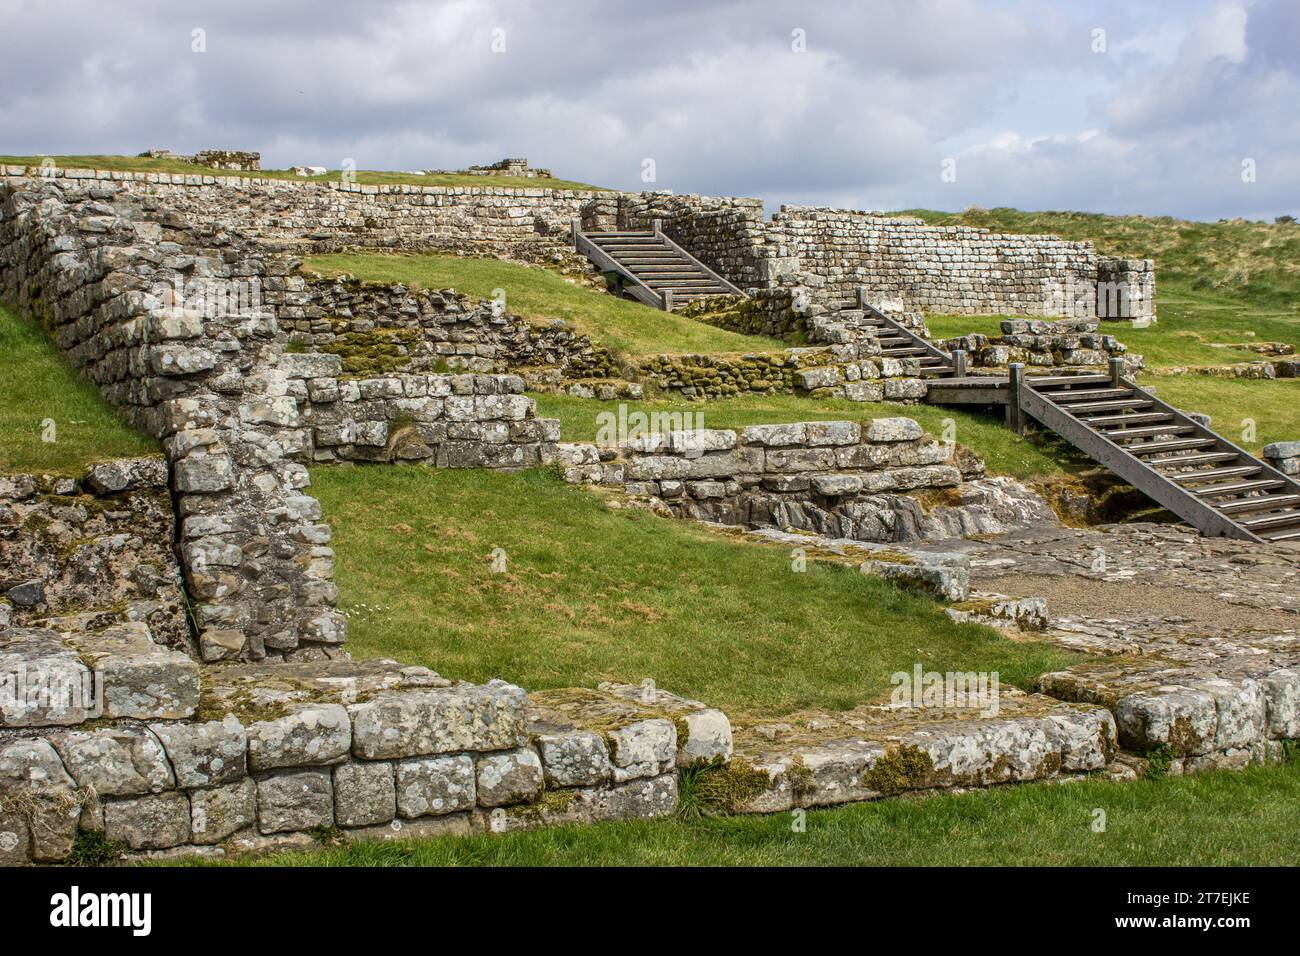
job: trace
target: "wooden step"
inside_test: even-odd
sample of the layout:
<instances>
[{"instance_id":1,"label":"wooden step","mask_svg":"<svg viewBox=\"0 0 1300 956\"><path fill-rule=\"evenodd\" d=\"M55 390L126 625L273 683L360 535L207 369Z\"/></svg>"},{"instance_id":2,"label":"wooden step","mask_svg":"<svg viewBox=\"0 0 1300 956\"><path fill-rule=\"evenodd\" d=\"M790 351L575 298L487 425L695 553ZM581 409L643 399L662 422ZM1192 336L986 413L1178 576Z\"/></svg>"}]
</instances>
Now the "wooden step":
<instances>
[{"instance_id":1,"label":"wooden step","mask_svg":"<svg viewBox=\"0 0 1300 956\"><path fill-rule=\"evenodd\" d=\"M1269 529L1283 529L1288 528L1300 521L1300 511L1290 510L1282 510L1275 514L1258 515L1254 517L1237 519L1233 518L1237 523L1256 533Z\"/></svg>"},{"instance_id":2,"label":"wooden step","mask_svg":"<svg viewBox=\"0 0 1300 956\"><path fill-rule=\"evenodd\" d=\"M1300 516L1297 516L1297 524L1292 527L1285 527L1274 530L1261 529L1256 533L1261 537L1270 542L1277 541L1281 541L1300 540Z\"/></svg>"},{"instance_id":3,"label":"wooden step","mask_svg":"<svg viewBox=\"0 0 1300 956\"><path fill-rule=\"evenodd\" d=\"M1188 484L1206 481L1217 481L1226 479L1243 477L1261 472L1263 466L1255 465L1245 465L1241 466L1228 467L1171 474L1167 476L1170 480L1179 484Z\"/></svg>"},{"instance_id":4,"label":"wooden step","mask_svg":"<svg viewBox=\"0 0 1300 956\"><path fill-rule=\"evenodd\" d=\"M1117 411L1125 409L1148 407L1153 405L1153 401L1148 399L1131 398L1112 401L1086 402L1069 406L1071 413L1083 411Z\"/></svg>"},{"instance_id":5,"label":"wooden step","mask_svg":"<svg viewBox=\"0 0 1300 956\"><path fill-rule=\"evenodd\" d=\"M1098 375L1083 374L1072 376L1027 376L1025 380L1026 384L1038 391L1050 390L1048 397L1055 397L1057 387L1085 385L1097 385L1109 383L1112 379L1107 375L1096 374Z\"/></svg>"},{"instance_id":6,"label":"wooden step","mask_svg":"<svg viewBox=\"0 0 1300 956\"><path fill-rule=\"evenodd\" d=\"M1216 497L1224 495L1239 495L1257 491L1273 489L1286 486L1286 482L1279 479L1260 479L1258 480L1230 482L1210 485L1206 487L1196 489L1192 492L1201 497Z\"/></svg>"},{"instance_id":7,"label":"wooden step","mask_svg":"<svg viewBox=\"0 0 1300 956\"><path fill-rule=\"evenodd\" d=\"M1149 412L1147 413L1136 413L1121 415L1109 415L1090 417L1079 416L1081 421L1091 426L1096 426L1114 424L1140 424L1160 422L1173 422L1173 416L1165 412Z\"/></svg>"},{"instance_id":8,"label":"wooden step","mask_svg":"<svg viewBox=\"0 0 1300 956\"><path fill-rule=\"evenodd\" d=\"M1195 432L1195 426L1187 425L1174 425L1160 425L1142 428L1134 428L1106 430L1100 432L1112 441L1119 441L1151 437L1168 434L1181 434Z\"/></svg>"},{"instance_id":9,"label":"wooden step","mask_svg":"<svg viewBox=\"0 0 1300 956\"><path fill-rule=\"evenodd\" d=\"M1288 494L1284 495L1263 495L1217 505L1218 510L1233 514L1265 510L1276 510L1293 508L1300 503L1300 494ZM1249 520L1242 523L1249 524L1253 523Z\"/></svg>"},{"instance_id":10,"label":"wooden step","mask_svg":"<svg viewBox=\"0 0 1300 956\"><path fill-rule=\"evenodd\" d=\"M1219 440L1212 438L1193 438L1189 439L1178 439L1166 441L1155 441L1126 446L1125 451L1135 456L1142 456L1155 453L1186 450L1195 450L1215 446Z\"/></svg>"},{"instance_id":11,"label":"wooden step","mask_svg":"<svg viewBox=\"0 0 1300 956\"><path fill-rule=\"evenodd\" d=\"M1180 467L1226 461L1236 461L1240 459L1240 455L1232 452L1210 452L1201 454L1170 456L1162 458L1148 459L1145 463L1150 466L1158 469L1169 465Z\"/></svg>"},{"instance_id":12,"label":"wooden step","mask_svg":"<svg viewBox=\"0 0 1300 956\"><path fill-rule=\"evenodd\" d=\"M1130 389L1075 389L1052 392L1050 396L1056 403L1072 408L1075 403L1093 400L1107 400L1132 397L1135 393Z\"/></svg>"}]
</instances>

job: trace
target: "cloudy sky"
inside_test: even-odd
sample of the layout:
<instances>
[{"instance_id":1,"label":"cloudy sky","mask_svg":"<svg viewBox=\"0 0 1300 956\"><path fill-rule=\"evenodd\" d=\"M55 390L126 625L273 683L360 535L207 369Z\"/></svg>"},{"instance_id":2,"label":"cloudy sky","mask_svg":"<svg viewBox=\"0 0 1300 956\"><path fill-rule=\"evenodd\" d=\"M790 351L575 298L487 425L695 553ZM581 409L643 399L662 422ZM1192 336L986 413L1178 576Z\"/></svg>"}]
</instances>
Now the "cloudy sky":
<instances>
[{"instance_id":1,"label":"cloudy sky","mask_svg":"<svg viewBox=\"0 0 1300 956\"><path fill-rule=\"evenodd\" d=\"M861 3L772 0L454 0L422 2L261 0L208 3L156 0L0 0L0 153L135 153L154 146L188 152L207 147L257 149L268 167L315 163L337 169L347 157L364 169L456 168L521 155L565 178L639 190L650 159L657 189L764 197L771 209L784 202L886 210L917 206L956 210L972 204L1175 215L1203 219L1300 214L1300 0L1059 0L865 0Z\"/></svg>"}]
</instances>

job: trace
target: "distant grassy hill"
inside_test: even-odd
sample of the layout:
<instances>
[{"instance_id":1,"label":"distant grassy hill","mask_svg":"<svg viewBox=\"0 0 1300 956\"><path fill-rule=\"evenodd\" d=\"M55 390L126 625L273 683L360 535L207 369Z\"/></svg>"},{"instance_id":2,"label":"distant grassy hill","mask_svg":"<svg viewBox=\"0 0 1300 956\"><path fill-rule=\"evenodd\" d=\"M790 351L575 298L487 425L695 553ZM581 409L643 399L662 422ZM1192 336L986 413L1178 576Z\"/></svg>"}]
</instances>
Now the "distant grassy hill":
<instances>
[{"instance_id":1,"label":"distant grassy hill","mask_svg":"<svg viewBox=\"0 0 1300 956\"><path fill-rule=\"evenodd\" d=\"M1092 240L1101 254L1154 259L1156 266L1158 296L1161 289L1212 293L1260 306L1295 310L1300 307L1300 224L1252 222L1238 219L1210 223L1182 220L1171 217L1119 216L1074 212L1027 212L1004 207L989 209L972 208L958 214L920 209L901 212L938 225L962 225L1018 234L1054 234L1070 240Z\"/></svg>"},{"instance_id":2,"label":"distant grassy hill","mask_svg":"<svg viewBox=\"0 0 1300 956\"><path fill-rule=\"evenodd\" d=\"M109 155L64 155L40 156L0 155L0 165L40 166L46 158L53 159L58 168L78 168L141 172L158 172L206 175L222 177L250 177L315 182L340 181L341 173L335 170L313 177L300 177L291 169L265 169L252 173L214 169L181 160ZM356 181L364 185L485 186L587 190L604 190L604 188L579 182L553 178L489 177L452 173L428 175L391 171L357 170Z\"/></svg>"}]
</instances>

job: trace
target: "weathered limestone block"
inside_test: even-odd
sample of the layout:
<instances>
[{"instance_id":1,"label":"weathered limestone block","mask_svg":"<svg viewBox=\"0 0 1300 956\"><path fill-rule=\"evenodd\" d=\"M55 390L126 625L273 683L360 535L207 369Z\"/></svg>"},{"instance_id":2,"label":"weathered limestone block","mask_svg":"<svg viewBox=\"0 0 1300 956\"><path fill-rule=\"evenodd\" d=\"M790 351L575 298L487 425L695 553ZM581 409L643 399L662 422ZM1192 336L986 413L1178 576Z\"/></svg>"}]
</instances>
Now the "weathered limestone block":
<instances>
[{"instance_id":1,"label":"weathered limestone block","mask_svg":"<svg viewBox=\"0 0 1300 956\"><path fill-rule=\"evenodd\" d=\"M800 446L807 443L806 423L748 425L742 430L740 439L742 444L750 445L752 444L770 447L793 446Z\"/></svg>"},{"instance_id":2,"label":"weathered limestone block","mask_svg":"<svg viewBox=\"0 0 1300 956\"><path fill-rule=\"evenodd\" d=\"M1049 721L1048 734L1053 745L1061 753L1061 769L1066 771L1085 772L1104 768L1112 758L1117 747L1117 733L1114 719L1110 711L1104 708L1095 708L1084 711L1052 714L1045 718Z\"/></svg>"},{"instance_id":3,"label":"weathered limestone block","mask_svg":"<svg viewBox=\"0 0 1300 956\"><path fill-rule=\"evenodd\" d=\"M547 787L599 786L608 782L612 774L612 766L605 741L599 734L584 729L565 732L538 735L534 741L540 753Z\"/></svg>"},{"instance_id":4,"label":"weathered limestone block","mask_svg":"<svg viewBox=\"0 0 1300 956\"><path fill-rule=\"evenodd\" d=\"M634 778L657 776L675 765L677 744L675 727L670 720L653 718L636 722L609 732L606 737L610 743L614 782L621 783Z\"/></svg>"},{"instance_id":5,"label":"weathered limestone block","mask_svg":"<svg viewBox=\"0 0 1300 956\"><path fill-rule=\"evenodd\" d=\"M107 839L124 843L132 850L149 850L164 849L188 843L191 838L191 817L190 802L185 794L175 791L127 799L106 801L104 805L104 834Z\"/></svg>"},{"instance_id":6,"label":"weathered limestone block","mask_svg":"<svg viewBox=\"0 0 1300 956\"><path fill-rule=\"evenodd\" d=\"M260 833L269 834L332 826L334 821L333 790L330 770L282 771L257 780L257 812Z\"/></svg>"},{"instance_id":7,"label":"weathered limestone block","mask_svg":"<svg viewBox=\"0 0 1300 956\"><path fill-rule=\"evenodd\" d=\"M1209 694L1215 700L1217 723L1213 740L1215 749L1230 750L1249 747L1263 741L1266 718L1266 707L1263 693L1258 683L1252 679L1246 678L1237 680L1211 679L1195 685L1195 689Z\"/></svg>"},{"instance_id":8,"label":"weathered limestone block","mask_svg":"<svg viewBox=\"0 0 1300 956\"><path fill-rule=\"evenodd\" d=\"M866 428L864 438L870 442L896 442L909 441L921 438L924 434L922 427L913 419L901 417L873 419Z\"/></svg>"},{"instance_id":9,"label":"weathered limestone block","mask_svg":"<svg viewBox=\"0 0 1300 956\"><path fill-rule=\"evenodd\" d=\"M490 751L517 747L524 743L522 721L523 689L498 681L493 681L481 686L463 685L444 689L381 694L371 701L349 707L353 723L353 754L364 759L385 759L463 751Z\"/></svg>"},{"instance_id":10,"label":"weathered limestone block","mask_svg":"<svg viewBox=\"0 0 1300 956\"><path fill-rule=\"evenodd\" d=\"M477 798L474 759L466 755L448 757L425 757L398 761L396 765L396 802L398 814L407 818L448 814L473 808Z\"/></svg>"},{"instance_id":11,"label":"weathered limestone block","mask_svg":"<svg viewBox=\"0 0 1300 956\"><path fill-rule=\"evenodd\" d=\"M252 778L245 778L235 783L190 791L192 842L198 845L214 845L222 842L239 832L252 828L257 821L257 788Z\"/></svg>"},{"instance_id":12,"label":"weathered limestone block","mask_svg":"<svg viewBox=\"0 0 1300 956\"><path fill-rule=\"evenodd\" d=\"M606 682L599 685L599 690L663 714L674 722L676 734L676 767L683 769L707 764L724 763L731 758L733 751L733 737L731 724L726 714L699 701L684 698L661 689L644 686Z\"/></svg>"},{"instance_id":13,"label":"weathered limestone block","mask_svg":"<svg viewBox=\"0 0 1300 956\"><path fill-rule=\"evenodd\" d=\"M229 455L192 453L174 464L174 478L177 491L188 493L211 493L227 490L234 485L234 468Z\"/></svg>"},{"instance_id":14,"label":"weathered limestone block","mask_svg":"<svg viewBox=\"0 0 1300 956\"><path fill-rule=\"evenodd\" d=\"M247 727L249 767L255 771L298 766L316 766L329 764L343 759L351 747L351 723L347 710L339 704L308 705L282 718L252 723Z\"/></svg>"},{"instance_id":15,"label":"weathered limestone block","mask_svg":"<svg viewBox=\"0 0 1300 956\"><path fill-rule=\"evenodd\" d=\"M1268 737L1275 740L1300 738L1300 672L1289 669L1278 669L1260 681L1266 704L1266 732Z\"/></svg>"},{"instance_id":16,"label":"weathered limestone block","mask_svg":"<svg viewBox=\"0 0 1300 956\"><path fill-rule=\"evenodd\" d=\"M338 825L344 827L370 826L391 821L397 813L396 791L393 765L388 762L349 762L334 768L335 818Z\"/></svg>"},{"instance_id":17,"label":"weathered limestone block","mask_svg":"<svg viewBox=\"0 0 1300 956\"><path fill-rule=\"evenodd\" d=\"M477 798L479 805L489 807L505 806L533 800L540 794L543 786L543 772L541 760L532 748L524 747L509 752L488 754L479 757L476 764Z\"/></svg>"},{"instance_id":18,"label":"weathered limestone block","mask_svg":"<svg viewBox=\"0 0 1300 956\"><path fill-rule=\"evenodd\" d=\"M56 633L39 629L16 628L0 632L0 727L15 727L71 725L80 723L98 713L95 695L88 692L95 686L90 670L77 653L60 640Z\"/></svg>"},{"instance_id":19,"label":"weathered limestone block","mask_svg":"<svg viewBox=\"0 0 1300 956\"><path fill-rule=\"evenodd\" d=\"M89 789L101 797L120 797L162 792L174 787L175 780L171 766L158 739L146 728L125 727L70 731L53 738L53 742L70 774L80 787Z\"/></svg>"},{"instance_id":20,"label":"weathered limestone block","mask_svg":"<svg viewBox=\"0 0 1300 956\"><path fill-rule=\"evenodd\" d=\"M862 490L863 480L860 476L848 474L811 475L811 487L816 494L831 497L850 495L856 494Z\"/></svg>"},{"instance_id":21,"label":"weathered limestone block","mask_svg":"<svg viewBox=\"0 0 1300 956\"><path fill-rule=\"evenodd\" d=\"M963 601L968 597L970 588L970 564L968 556L958 552L916 552L913 563L898 563L881 560L869 560L862 563L859 568L862 573L881 577L907 587L915 588L949 602Z\"/></svg>"},{"instance_id":22,"label":"weathered limestone block","mask_svg":"<svg viewBox=\"0 0 1300 956\"><path fill-rule=\"evenodd\" d=\"M13 848L5 852L18 855L22 846L35 862L51 862L65 859L71 850L80 815L83 796L67 773L58 755L47 740L18 740L6 745L0 744L0 822L0 835L6 844L13 842Z\"/></svg>"},{"instance_id":23,"label":"weathered limestone block","mask_svg":"<svg viewBox=\"0 0 1300 956\"><path fill-rule=\"evenodd\" d=\"M199 664L181 652L154 643L147 624L139 621L113 625L100 631L70 634L67 642L86 659L94 661L95 670L103 686L103 716L111 718L178 719L190 717L197 706L200 692Z\"/></svg>"},{"instance_id":24,"label":"weathered limestone block","mask_svg":"<svg viewBox=\"0 0 1300 956\"><path fill-rule=\"evenodd\" d=\"M91 465L88 469L83 481L87 488L97 495L110 494L143 488L163 488L167 487L168 467L164 459L156 457L129 459L116 459Z\"/></svg>"},{"instance_id":25,"label":"weathered limestone block","mask_svg":"<svg viewBox=\"0 0 1300 956\"><path fill-rule=\"evenodd\" d=\"M223 720L197 723L151 723L150 728L162 743L175 774L177 786L186 789L218 786L236 781L246 776L247 733L235 715L227 715Z\"/></svg>"},{"instance_id":26,"label":"weathered limestone block","mask_svg":"<svg viewBox=\"0 0 1300 956\"><path fill-rule=\"evenodd\" d=\"M1166 685L1150 691L1127 695L1117 702L1115 713L1120 743L1127 749L1142 753L1164 747L1179 756L1202 754L1214 748L1218 724L1215 697L1205 691Z\"/></svg>"},{"instance_id":27,"label":"weathered limestone block","mask_svg":"<svg viewBox=\"0 0 1300 956\"><path fill-rule=\"evenodd\" d=\"M810 446L847 445L855 444L861 441L861 426L858 422L846 421L815 421L806 423L806 440Z\"/></svg>"},{"instance_id":28,"label":"weathered limestone block","mask_svg":"<svg viewBox=\"0 0 1300 956\"><path fill-rule=\"evenodd\" d=\"M608 787L557 791L544 795L539 802L494 809L483 814L484 825L493 832L506 832L573 823L589 823L631 819L653 819L669 816L676 811L678 799L678 782L676 773L667 773L660 776L632 781Z\"/></svg>"}]
</instances>

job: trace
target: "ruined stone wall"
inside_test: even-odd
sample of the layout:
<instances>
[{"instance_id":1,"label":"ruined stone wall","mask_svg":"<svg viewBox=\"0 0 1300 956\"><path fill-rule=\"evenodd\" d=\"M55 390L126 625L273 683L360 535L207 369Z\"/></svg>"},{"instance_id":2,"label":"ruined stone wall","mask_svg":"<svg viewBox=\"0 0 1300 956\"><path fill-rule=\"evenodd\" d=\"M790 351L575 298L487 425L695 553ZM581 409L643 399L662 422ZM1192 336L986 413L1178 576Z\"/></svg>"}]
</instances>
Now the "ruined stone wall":
<instances>
[{"instance_id":1,"label":"ruined stone wall","mask_svg":"<svg viewBox=\"0 0 1300 956\"><path fill-rule=\"evenodd\" d=\"M775 279L768 262L778 251L770 247L769 232L763 220L762 200L726 197L678 196L665 192L650 192L637 194L620 194L617 217L619 229L651 229L655 220L660 220L663 232L707 265L742 289L765 286Z\"/></svg>"},{"instance_id":2,"label":"ruined stone wall","mask_svg":"<svg viewBox=\"0 0 1300 956\"><path fill-rule=\"evenodd\" d=\"M229 665L208 668L201 683L197 664L175 654L164 696L141 662L108 675L108 691L100 707L75 710L33 709L21 715L1 712L0 729L0 864L65 861L83 834L98 834L129 857L199 853L212 855L289 846L311 847L325 830L346 839L385 839L519 829L552 824L666 816L677 808L677 768L731 757L731 727L722 713L661 692L647 706L615 685L600 691L541 693L530 700L519 687L496 680L483 685L450 682L430 670L383 661L266 667ZM61 672L78 685L103 649L45 630L0 632L4 648L22 648L29 673ZM139 634L116 635L124 644Z\"/></svg>"},{"instance_id":3,"label":"ruined stone wall","mask_svg":"<svg viewBox=\"0 0 1300 956\"><path fill-rule=\"evenodd\" d=\"M1002 336L991 337L976 333L943 340L935 343L944 350L962 349L968 353L968 366L980 368L1005 368L1009 363L1017 362L1036 367L1106 367L1112 357L1124 357L1127 373L1135 372L1143 366L1141 355L1128 355L1126 347L1114 336L1100 333L1098 319L1067 319L1053 322L1042 320L1006 320L1001 323Z\"/></svg>"},{"instance_id":4,"label":"ruined stone wall","mask_svg":"<svg viewBox=\"0 0 1300 956\"><path fill-rule=\"evenodd\" d=\"M176 524L168 491L168 466L161 457L93 464L80 479L29 475L0 476L0 628L38 626L74 630L132 621L146 623L159 643L186 650L190 644L180 569L174 545Z\"/></svg>"},{"instance_id":5,"label":"ruined stone wall","mask_svg":"<svg viewBox=\"0 0 1300 956\"><path fill-rule=\"evenodd\" d=\"M563 322L532 323L488 301L472 302L447 290L422 291L402 285L317 277L309 274L288 276L281 288L264 292L264 301L276 311L280 327L293 345L340 355L343 373L354 377L399 371L464 371L488 373L538 367L558 368L566 379L600 378L618 375L618 363L612 354Z\"/></svg>"},{"instance_id":6,"label":"ruined stone wall","mask_svg":"<svg viewBox=\"0 0 1300 956\"><path fill-rule=\"evenodd\" d=\"M307 252L322 252L354 247L452 250L534 260L572 252L571 221L576 217L591 229L613 228L614 196L600 192L486 185L457 187L308 183L285 180L181 174L116 172L56 169L50 180L112 183L116 190L166 205L177 224L206 223L215 231L233 232L269 248ZM39 176L39 168L3 167L8 176Z\"/></svg>"},{"instance_id":7,"label":"ruined stone wall","mask_svg":"<svg viewBox=\"0 0 1300 956\"><path fill-rule=\"evenodd\" d=\"M1033 491L1009 479L983 479L983 461L959 445L938 442L910 418L881 418L864 421L821 421L749 426L740 430L699 428L626 435L617 445L561 444L558 449L566 481L619 486L628 494L647 498L666 514L751 528L806 531L829 537L872 542L900 542L998 532L1031 525L1053 526L1058 522L1049 504Z\"/></svg>"},{"instance_id":8,"label":"ruined stone wall","mask_svg":"<svg viewBox=\"0 0 1300 956\"><path fill-rule=\"evenodd\" d=\"M1129 259L1116 257L1100 256L1097 261L1098 270L1097 315L1106 320L1143 322L1152 320L1155 316L1155 284L1154 263L1149 259Z\"/></svg>"},{"instance_id":9,"label":"ruined stone wall","mask_svg":"<svg viewBox=\"0 0 1300 956\"><path fill-rule=\"evenodd\" d=\"M77 368L144 430L164 440L180 519L180 550L203 659L329 658L346 638L346 621L336 610L328 527L320 521L319 503L304 491L309 481L304 463L316 460L318 450L343 459L393 455L392 439L402 437L402 454L450 464L512 467L546 460L554 432L535 420L519 383L447 376L367 383L364 401L361 383L341 385L337 356L328 375L295 375L312 357L283 355L284 336L266 303L238 307L250 285L272 300L289 294L294 260L269 257L218 221L180 214L164 197L109 181L57 178L7 180L0 188L0 295L43 325ZM210 310L190 308L195 284L204 297ZM329 438L316 442L315 421ZM469 405L461 403L461 387L469 387ZM383 446L364 444L383 432Z\"/></svg>"},{"instance_id":10,"label":"ruined stone wall","mask_svg":"<svg viewBox=\"0 0 1300 956\"><path fill-rule=\"evenodd\" d=\"M864 287L871 299L901 297L905 310L935 313L1093 316L1096 311L1097 258L1091 242L1072 242L1049 236L994 234L986 230L956 226L931 226L918 219L896 218L846 210L785 206L771 222L772 242L784 246L798 261L798 270L819 301L853 302L856 287Z\"/></svg>"}]
</instances>

